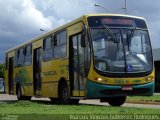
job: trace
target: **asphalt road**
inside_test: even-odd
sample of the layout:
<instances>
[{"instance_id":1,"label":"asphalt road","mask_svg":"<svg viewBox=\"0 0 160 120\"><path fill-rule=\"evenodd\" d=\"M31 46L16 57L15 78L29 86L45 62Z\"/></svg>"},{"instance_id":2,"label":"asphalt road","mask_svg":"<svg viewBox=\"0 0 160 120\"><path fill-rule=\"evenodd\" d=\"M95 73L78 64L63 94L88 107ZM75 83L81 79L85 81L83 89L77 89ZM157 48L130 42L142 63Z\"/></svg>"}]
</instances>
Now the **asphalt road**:
<instances>
[{"instance_id":1,"label":"asphalt road","mask_svg":"<svg viewBox=\"0 0 160 120\"><path fill-rule=\"evenodd\" d=\"M145 108L153 108L160 109L160 105L145 104L138 104L130 103L126 103L122 106L125 107L130 107ZM14 95L0 94L0 103L7 102L17 101L17 97ZM97 105L103 105L110 106L106 103L100 103L100 101L98 100L80 100L80 104L84 104ZM38 98L32 97L32 100L37 100L46 101L50 101L50 99L48 98Z\"/></svg>"}]
</instances>

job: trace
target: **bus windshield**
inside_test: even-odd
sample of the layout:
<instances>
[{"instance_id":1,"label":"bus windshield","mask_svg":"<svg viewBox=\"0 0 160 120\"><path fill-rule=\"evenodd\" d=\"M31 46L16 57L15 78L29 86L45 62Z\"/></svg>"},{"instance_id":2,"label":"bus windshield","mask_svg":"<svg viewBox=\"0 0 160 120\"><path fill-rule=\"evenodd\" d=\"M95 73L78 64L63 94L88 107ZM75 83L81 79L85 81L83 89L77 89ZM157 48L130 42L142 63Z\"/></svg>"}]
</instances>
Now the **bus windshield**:
<instances>
[{"instance_id":1,"label":"bus windshield","mask_svg":"<svg viewBox=\"0 0 160 120\"><path fill-rule=\"evenodd\" d=\"M151 46L148 31L144 21L139 21L144 24L137 24L139 23L135 20L139 20L139 19L134 20L132 19L126 19L128 20L118 18L119 21L114 21L115 19L111 18L113 19L112 21L107 18L107 19L103 20L103 22L99 23L96 20L94 25L93 23L95 19L94 20L93 19L91 25L89 22L91 33L94 57L94 60L95 68L99 70L100 71L114 73L127 73L147 72L151 70L152 70L152 57ZM109 24L103 24L107 22L109 22ZM97 19L100 20L102 19Z\"/></svg>"}]
</instances>

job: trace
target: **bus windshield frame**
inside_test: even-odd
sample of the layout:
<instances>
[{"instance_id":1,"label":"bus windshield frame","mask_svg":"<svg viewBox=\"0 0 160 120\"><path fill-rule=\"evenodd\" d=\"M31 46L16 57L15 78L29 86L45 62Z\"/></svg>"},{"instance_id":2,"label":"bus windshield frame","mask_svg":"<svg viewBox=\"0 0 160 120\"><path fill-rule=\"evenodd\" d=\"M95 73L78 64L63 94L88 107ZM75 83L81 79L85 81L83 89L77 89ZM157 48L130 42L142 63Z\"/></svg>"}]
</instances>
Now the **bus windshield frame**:
<instances>
[{"instance_id":1,"label":"bus windshield frame","mask_svg":"<svg viewBox=\"0 0 160 120\"><path fill-rule=\"evenodd\" d=\"M127 17L119 17L98 16L94 17L90 17L88 18L88 22L90 30L91 42L92 43L94 67L97 72L104 75L111 75L112 77L117 76L117 77L122 76L143 76L147 75L151 73L153 69L153 63L152 50L151 46L150 39L147 27L146 22L142 19ZM112 57L112 59L109 59L109 53ZM120 23L121 20L124 23ZM106 23L109 22L108 24Z\"/></svg>"}]
</instances>

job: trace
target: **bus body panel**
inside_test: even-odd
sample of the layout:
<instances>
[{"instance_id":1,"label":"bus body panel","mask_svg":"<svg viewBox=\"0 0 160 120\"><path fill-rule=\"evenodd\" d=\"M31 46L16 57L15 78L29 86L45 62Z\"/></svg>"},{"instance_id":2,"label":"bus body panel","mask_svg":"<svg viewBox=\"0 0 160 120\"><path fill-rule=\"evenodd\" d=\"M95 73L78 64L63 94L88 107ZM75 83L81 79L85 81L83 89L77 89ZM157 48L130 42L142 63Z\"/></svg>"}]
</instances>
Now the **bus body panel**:
<instances>
[{"instance_id":1,"label":"bus body panel","mask_svg":"<svg viewBox=\"0 0 160 120\"><path fill-rule=\"evenodd\" d=\"M100 75L97 73L92 69L91 68L90 73L88 79L94 82L101 83L101 84L114 85L130 85L139 84L143 84L154 81L155 80L154 75L155 72L153 71L150 75L142 77L136 77L128 78L122 77L124 78L119 78L107 77ZM98 80L99 79L101 80Z\"/></svg>"},{"instance_id":2,"label":"bus body panel","mask_svg":"<svg viewBox=\"0 0 160 120\"><path fill-rule=\"evenodd\" d=\"M22 95L27 96L33 96L33 91L32 93L33 89L33 84L32 86L33 79L32 66L27 66L23 67L19 67L14 69L14 74L15 88L15 94L16 92L16 87L17 83L21 85Z\"/></svg>"},{"instance_id":3,"label":"bus body panel","mask_svg":"<svg viewBox=\"0 0 160 120\"><path fill-rule=\"evenodd\" d=\"M67 71L68 64L68 60L65 58L62 59L64 60L57 60L59 59L55 60L57 59L47 62L43 62L42 65L42 96L49 97L58 97L58 83L61 78L64 78L65 80L69 80L68 75L68 69Z\"/></svg>"},{"instance_id":4,"label":"bus body panel","mask_svg":"<svg viewBox=\"0 0 160 120\"><path fill-rule=\"evenodd\" d=\"M9 61L12 57L14 60L15 52L16 51L9 51L11 52L7 52L9 53L5 55L7 55L6 59L8 59L6 61L8 62L7 66L6 64L8 71L5 70L4 74L5 76L3 77L5 77L4 81L5 87L5 93L9 94L9 75L10 77L9 71ZM13 80L13 84L14 88L15 88L15 85ZM13 73L14 75L14 71L13 69ZM14 90L15 93L15 89Z\"/></svg>"},{"instance_id":5,"label":"bus body panel","mask_svg":"<svg viewBox=\"0 0 160 120\"><path fill-rule=\"evenodd\" d=\"M126 96L152 96L154 92L154 87L155 83L153 82L142 84L136 85L132 85L133 90L122 90L122 86L120 85L109 85L101 84L87 80L86 85L86 98L91 99L100 98L98 99L111 97Z\"/></svg>"}]
</instances>

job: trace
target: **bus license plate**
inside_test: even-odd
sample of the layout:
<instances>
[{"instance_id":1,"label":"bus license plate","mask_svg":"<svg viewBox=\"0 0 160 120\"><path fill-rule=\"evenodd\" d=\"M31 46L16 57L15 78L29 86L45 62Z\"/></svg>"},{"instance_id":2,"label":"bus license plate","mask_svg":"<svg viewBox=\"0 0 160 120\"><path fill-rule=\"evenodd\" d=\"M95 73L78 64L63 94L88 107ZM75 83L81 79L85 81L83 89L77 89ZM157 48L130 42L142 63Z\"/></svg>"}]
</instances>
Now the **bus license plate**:
<instances>
[{"instance_id":1,"label":"bus license plate","mask_svg":"<svg viewBox=\"0 0 160 120\"><path fill-rule=\"evenodd\" d=\"M131 86L124 86L123 85L122 90L126 91L131 90L133 90L133 87Z\"/></svg>"}]
</instances>

